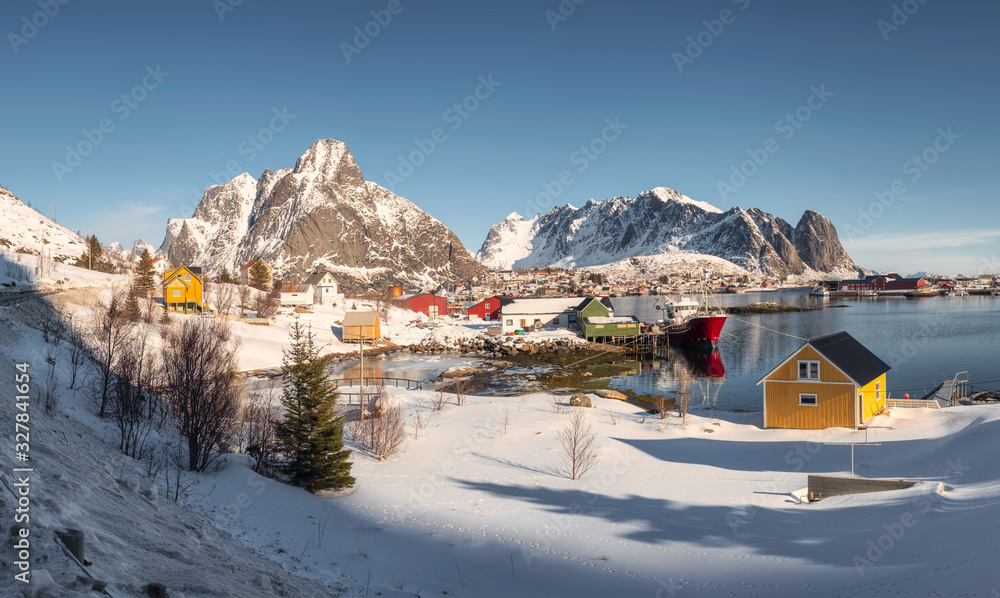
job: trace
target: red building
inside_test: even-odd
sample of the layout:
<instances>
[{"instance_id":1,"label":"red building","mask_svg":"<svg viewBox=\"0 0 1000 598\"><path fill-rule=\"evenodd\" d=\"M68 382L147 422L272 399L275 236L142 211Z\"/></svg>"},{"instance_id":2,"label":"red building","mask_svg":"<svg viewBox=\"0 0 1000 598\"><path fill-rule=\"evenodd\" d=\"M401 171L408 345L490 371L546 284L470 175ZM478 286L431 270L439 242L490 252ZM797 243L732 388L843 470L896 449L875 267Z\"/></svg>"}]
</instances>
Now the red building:
<instances>
[{"instance_id":1,"label":"red building","mask_svg":"<svg viewBox=\"0 0 1000 598\"><path fill-rule=\"evenodd\" d=\"M903 278L891 273L883 276L879 275L868 276L863 279L857 279L841 280L836 290L843 291L860 291L913 290L926 285L926 280L922 278Z\"/></svg>"},{"instance_id":2,"label":"red building","mask_svg":"<svg viewBox=\"0 0 1000 598\"><path fill-rule=\"evenodd\" d=\"M512 298L493 296L469 307L468 314L470 318L475 316L484 321L499 321L501 318L500 310L503 305L512 301Z\"/></svg>"},{"instance_id":3,"label":"red building","mask_svg":"<svg viewBox=\"0 0 1000 598\"><path fill-rule=\"evenodd\" d=\"M445 297L435 295L431 293L419 293L415 294L404 295L394 300L393 304L412 311L425 314L433 318L438 316L442 316L448 314L448 305Z\"/></svg>"}]
</instances>

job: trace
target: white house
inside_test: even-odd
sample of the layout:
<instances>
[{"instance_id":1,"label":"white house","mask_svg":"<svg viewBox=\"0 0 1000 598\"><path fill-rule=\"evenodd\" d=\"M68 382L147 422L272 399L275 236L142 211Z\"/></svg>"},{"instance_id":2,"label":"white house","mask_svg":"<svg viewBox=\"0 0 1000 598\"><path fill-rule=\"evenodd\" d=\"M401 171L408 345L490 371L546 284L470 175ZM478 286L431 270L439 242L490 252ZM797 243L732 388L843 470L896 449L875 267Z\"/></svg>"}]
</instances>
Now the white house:
<instances>
[{"instance_id":1,"label":"white house","mask_svg":"<svg viewBox=\"0 0 1000 598\"><path fill-rule=\"evenodd\" d=\"M305 284L313 285L315 296L315 303L320 304L327 304L332 303L334 299L338 294L338 285L332 274L328 271L320 271L311 275L306 279Z\"/></svg>"},{"instance_id":2,"label":"white house","mask_svg":"<svg viewBox=\"0 0 1000 598\"><path fill-rule=\"evenodd\" d=\"M280 289L280 296L279 301L282 306L293 306L312 305L314 302L314 290L312 285L308 284L296 284L284 283Z\"/></svg>"},{"instance_id":3,"label":"white house","mask_svg":"<svg viewBox=\"0 0 1000 598\"><path fill-rule=\"evenodd\" d=\"M536 330L566 329L577 326L575 307L580 304L581 299L577 297L571 298L542 298L516 299L501 307L501 321L503 334L530 327Z\"/></svg>"}]
</instances>

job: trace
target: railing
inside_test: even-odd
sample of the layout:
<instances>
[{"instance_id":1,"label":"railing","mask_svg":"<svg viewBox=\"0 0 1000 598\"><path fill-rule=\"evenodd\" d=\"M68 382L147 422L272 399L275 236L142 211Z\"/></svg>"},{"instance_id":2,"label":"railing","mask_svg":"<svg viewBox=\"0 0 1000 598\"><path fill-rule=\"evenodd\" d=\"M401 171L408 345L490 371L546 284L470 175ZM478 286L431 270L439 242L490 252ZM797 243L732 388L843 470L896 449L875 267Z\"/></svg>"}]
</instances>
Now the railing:
<instances>
[{"instance_id":1,"label":"railing","mask_svg":"<svg viewBox=\"0 0 1000 598\"><path fill-rule=\"evenodd\" d=\"M365 386L378 386L382 383L396 387L404 386L408 390L422 390L422 384L420 381L403 378L389 377L380 377L376 376L370 377L364 377ZM351 378L330 379L334 386L338 388L342 386L360 386L362 378L358 377L349 377Z\"/></svg>"},{"instance_id":2,"label":"railing","mask_svg":"<svg viewBox=\"0 0 1000 598\"><path fill-rule=\"evenodd\" d=\"M910 399L887 399L887 408L923 408L940 409L940 405L938 401L934 400Z\"/></svg>"}]
</instances>

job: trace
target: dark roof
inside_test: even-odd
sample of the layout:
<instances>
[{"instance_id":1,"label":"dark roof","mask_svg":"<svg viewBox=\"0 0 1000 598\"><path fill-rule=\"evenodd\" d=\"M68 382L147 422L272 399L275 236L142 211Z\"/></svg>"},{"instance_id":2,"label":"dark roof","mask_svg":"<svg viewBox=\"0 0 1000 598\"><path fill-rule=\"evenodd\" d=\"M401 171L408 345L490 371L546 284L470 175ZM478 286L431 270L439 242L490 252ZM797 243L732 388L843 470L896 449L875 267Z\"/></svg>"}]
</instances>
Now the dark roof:
<instances>
[{"instance_id":1,"label":"dark roof","mask_svg":"<svg viewBox=\"0 0 1000 598\"><path fill-rule=\"evenodd\" d=\"M610 297L605 296L600 298L601 303L606 306L609 310L613 311L614 309Z\"/></svg>"},{"instance_id":2,"label":"dark roof","mask_svg":"<svg viewBox=\"0 0 1000 598\"><path fill-rule=\"evenodd\" d=\"M839 368L850 378L861 387L865 385L891 369L889 365L883 361L846 332L839 332L808 341L811 346L818 352Z\"/></svg>"},{"instance_id":3,"label":"dark roof","mask_svg":"<svg viewBox=\"0 0 1000 598\"><path fill-rule=\"evenodd\" d=\"M199 276L203 275L202 274L202 268L200 267L189 266L185 267L193 274Z\"/></svg>"},{"instance_id":4,"label":"dark roof","mask_svg":"<svg viewBox=\"0 0 1000 598\"><path fill-rule=\"evenodd\" d=\"M305 283L308 284L317 285L325 276L329 272L321 270L312 274L306 278Z\"/></svg>"},{"instance_id":5,"label":"dark roof","mask_svg":"<svg viewBox=\"0 0 1000 598\"><path fill-rule=\"evenodd\" d=\"M610 311L614 311L614 309L610 298L606 296L601 297L588 297L584 298L582 302L575 307L575 311L581 311L592 301L599 301L603 305Z\"/></svg>"}]
</instances>

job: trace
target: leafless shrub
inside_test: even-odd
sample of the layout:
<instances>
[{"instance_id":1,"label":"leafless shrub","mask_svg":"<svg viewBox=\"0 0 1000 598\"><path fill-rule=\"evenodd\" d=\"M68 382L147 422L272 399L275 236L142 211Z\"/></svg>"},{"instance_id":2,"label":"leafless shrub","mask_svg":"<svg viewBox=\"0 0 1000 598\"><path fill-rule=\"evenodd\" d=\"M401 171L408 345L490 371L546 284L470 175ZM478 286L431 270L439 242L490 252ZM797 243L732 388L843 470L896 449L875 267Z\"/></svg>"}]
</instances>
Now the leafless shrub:
<instances>
[{"instance_id":1,"label":"leafless shrub","mask_svg":"<svg viewBox=\"0 0 1000 598\"><path fill-rule=\"evenodd\" d=\"M658 395L653 398L653 402L656 409L661 419L666 419L668 416L666 408L666 399L664 395Z\"/></svg>"},{"instance_id":2,"label":"leafless shrub","mask_svg":"<svg viewBox=\"0 0 1000 598\"><path fill-rule=\"evenodd\" d=\"M280 418L279 406L280 402L280 388L269 383L266 387L253 389L247 397L241 409L241 420L236 445L252 459L252 470L267 477L275 477L278 472L278 447L276 431Z\"/></svg>"},{"instance_id":3,"label":"leafless shrub","mask_svg":"<svg viewBox=\"0 0 1000 598\"><path fill-rule=\"evenodd\" d=\"M456 404L459 406L463 406L467 399L468 380L460 377L454 379L453 388L456 400Z\"/></svg>"},{"instance_id":4,"label":"leafless shrub","mask_svg":"<svg viewBox=\"0 0 1000 598\"><path fill-rule=\"evenodd\" d=\"M610 420L613 425L618 425L618 424L620 420L620 416L616 412L612 411L610 413L609 411Z\"/></svg>"},{"instance_id":5,"label":"leafless shrub","mask_svg":"<svg viewBox=\"0 0 1000 598\"><path fill-rule=\"evenodd\" d=\"M257 318L270 318L276 314L278 306L278 302L275 296L271 294L258 293L253 302L253 309L257 314Z\"/></svg>"},{"instance_id":6,"label":"leafless shrub","mask_svg":"<svg viewBox=\"0 0 1000 598\"><path fill-rule=\"evenodd\" d=\"M675 402L678 414L681 418L681 426L685 425L686 421L686 417L691 398L691 395L689 391L692 380L690 371L686 368L677 368L677 389L675 392Z\"/></svg>"},{"instance_id":7,"label":"leafless shrub","mask_svg":"<svg viewBox=\"0 0 1000 598\"><path fill-rule=\"evenodd\" d=\"M219 316L224 317L229 316L235 299L236 291L234 286L229 284L220 283L213 285L213 302Z\"/></svg>"},{"instance_id":8,"label":"leafless shrub","mask_svg":"<svg viewBox=\"0 0 1000 598\"><path fill-rule=\"evenodd\" d=\"M594 450L596 436L586 418L586 412L582 410L574 410L564 428L558 435L562 452L562 460L561 467L565 474L575 480L580 478L588 472L597 461L597 456Z\"/></svg>"},{"instance_id":9,"label":"leafless shrub","mask_svg":"<svg viewBox=\"0 0 1000 598\"><path fill-rule=\"evenodd\" d=\"M412 424L414 431L414 439L418 439L420 431L426 426L426 421L424 418L420 403L417 407L412 417Z\"/></svg>"},{"instance_id":10,"label":"leafless shrub","mask_svg":"<svg viewBox=\"0 0 1000 598\"><path fill-rule=\"evenodd\" d=\"M128 342L133 330L132 323L127 320L125 308L126 292L117 289L111 296L108 302L100 304L95 309L90 338L93 349L94 366L96 370L94 395L99 402L98 414L101 418L105 417L114 379L114 372L117 367L121 352Z\"/></svg>"},{"instance_id":11,"label":"leafless shrub","mask_svg":"<svg viewBox=\"0 0 1000 598\"><path fill-rule=\"evenodd\" d=\"M445 388L446 387L442 386L437 389L437 393L435 399L434 407L434 411L441 411L446 403L446 395Z\"/></svg>"},{"instance_id":12,"label":"leafless shrub","mask_svg":"<svg viewBox=\"0 0 1000 598\"><path fill-rule=\"evenodd\" d=\"M405 420L401 406L390 402L383 382L377 386L375 396L369 404L369 413L366 417L355 422L353 434L359 447L382 461L387 459L401 449L406 437Z\"/></svg>"},{"instance_id":13,"label":"leafless shrub","mask_svg":"<svg viewBox=\"0 0 1000 598\"><path fill-rule=\"evenodd\" d=\"M118 362L115 380L109 402L109 413L119 430L120 449L123 453L137 459L142 459L147 451L146 440L154 427L153 408L148 404L159 400L150 394L158 380L159 373L157 369L156 357L147 351L148 326L140 326L141 330L138 335L129 339L123 346Z\"/></svg>"},{"instance_id":14,"label":"leafless shrub","mask_svg":"<svg viewBox=\"0 0 1000 598\"><path fill-rule=\"evenodd\" d=\"M221 320L189 319L174 329L167 331L162 356L164 375L165 397L170 406L177 429L187 443L188 467L191 471L204 471L218 453L226 449L236 422L242 385L237 373L236 342L231 339L229 326Z\"/></svg>"},{"instance_id":15,"label":"leafless shrub","mask_svg":"<svg viewBox=\"0 0 1000 598\"><path fill-rule=\"evenodd\" d=\"M256 295L255 289L246 284L242 284L238 286L239 306L241 310L241 317L243 310L251 309L251 297Z\"/></svg>"},{"instance_id":16,"label":"leafless shrub","mask_svg":"<svg viewBox=\"0 0 1000 598\"><path fill-rule=\"evenodd\" d=\"M46 366L46 374L40 388L41 402L46 413L51 414L55 409L58 399L57 388L57 380L55 371L55 367L57 362L54 348L47 349L45 360Z\"/></svg>"},{"instance_id":17,"label":"leafless shrub","mask_svg":"<svg viewBox=\"0 0 1000 598\"><path fill-rule=\"evenodd\" d=\"M69 348L70 366L70 374L71 378L69 388L74 389L81 366L86 362L87 353L82 331L75 326L71 324L69 329L68 338L70 344Z\"/></svg>"},{"instance_id":18,"label":"leafless shrub","mask_svg":"<svg viewBox=\"0 0 1000 598\"><path fill-rule=\"evenodd\" d=\"M556 414L561 413L563 409L563 405L561 401L561 397L557 395L550 395L549 402L553 409Z\"/></svg>"},{"instance_id":19,"label":"leafless shrub","mask_svg":"<svg viewBox=\"0 0 1000 598\"><path fill-rule=\"evenodd\" d=\"M498 424L499 430L502 435L506 435L510 424L511 414L510 405L505 405L498 415Z\"/></svg>"}]
</instances>

